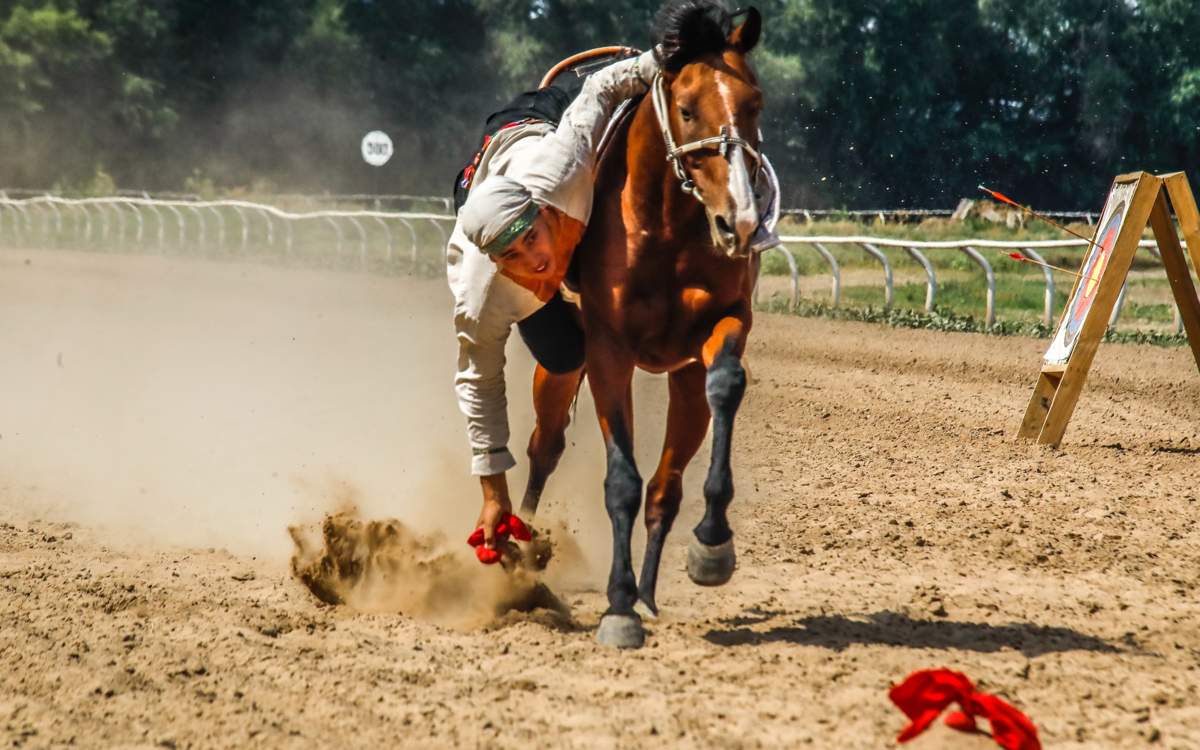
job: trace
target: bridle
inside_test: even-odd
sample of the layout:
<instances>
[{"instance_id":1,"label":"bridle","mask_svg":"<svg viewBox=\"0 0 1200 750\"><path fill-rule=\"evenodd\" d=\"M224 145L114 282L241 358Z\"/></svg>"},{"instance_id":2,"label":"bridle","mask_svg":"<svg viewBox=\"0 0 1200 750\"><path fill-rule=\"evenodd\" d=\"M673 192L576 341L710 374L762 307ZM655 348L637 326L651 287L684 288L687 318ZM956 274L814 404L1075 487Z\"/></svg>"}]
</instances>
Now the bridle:
<instances>
[{"instance_id":1,"label":"bridle","mask_svg":"<svg viewBox=\"0 0 1200 750\"><path fill-rule=\"evenodd\" d=\"M703 205L704 201L702 195L688 174L683 163L682 156L688 153L701 150L715 149L721 157L728 160L730 146L742 148L755 164L751 178L752 184L756 180L764 159L763 155L742 138L730 135L730 125L721 125L719 136L711 136L677 146L671 130L668 114L667 94L665 80L661 72L656 75L651 87L652 101L667 151L666 158L672 165L676 176L680 181L682 190L695 198Z\"/></svg>"}]
</instances>

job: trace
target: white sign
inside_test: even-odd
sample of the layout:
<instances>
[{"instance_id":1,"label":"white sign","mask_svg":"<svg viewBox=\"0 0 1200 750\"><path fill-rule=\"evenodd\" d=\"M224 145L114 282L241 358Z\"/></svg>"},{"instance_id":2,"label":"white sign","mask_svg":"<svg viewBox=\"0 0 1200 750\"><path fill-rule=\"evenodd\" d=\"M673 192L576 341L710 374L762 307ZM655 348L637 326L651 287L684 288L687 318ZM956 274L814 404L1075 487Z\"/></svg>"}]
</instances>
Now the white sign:
<instances>
[{"instance_id":1,"label":"white sign","mask_svg":"<svg viewBox=\"0 0 1200 750\"><path fill-rule=\"evenodd\" d=\"M393 142L385 132L375 130L366 134L361 143L361 151L363 159L369 164L376 167L384 165L391 157L393 153Z\"/></svg>"}]
</instances>

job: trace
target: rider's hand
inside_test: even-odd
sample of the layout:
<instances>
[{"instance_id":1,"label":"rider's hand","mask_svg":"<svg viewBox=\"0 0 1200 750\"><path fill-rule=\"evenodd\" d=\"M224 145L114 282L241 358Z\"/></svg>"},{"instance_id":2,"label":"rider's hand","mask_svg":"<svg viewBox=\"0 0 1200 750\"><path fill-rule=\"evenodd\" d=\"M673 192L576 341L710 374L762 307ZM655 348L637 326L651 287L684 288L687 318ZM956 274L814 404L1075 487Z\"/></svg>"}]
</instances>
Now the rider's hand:
<instances>
[{"instance_id":1,"label":"rider's hand","mask_svg":"<svg viewBox=\"0 0 1200 750\"><path fill-rule=\"evenodd\" d=\"M636 66L637 74L642 81L649 87L653 82L660 70L660 61L662 54L662 49L660 45L656 47L640 54L637 59Z\"/></svg>"},{"instance_id":2,"label":"rider's hand","mask_svg":"<svg viewBox=\"0 0 1200 750\"><path fill-rule=\"evenodd\" d=\"M484 535L484 546L490 549L495 549L495 529L502 515L512 512L505 473L480 477L483 500L482 510L476 523L476 528L482 528Z\"/></svg>"}]
</instances>

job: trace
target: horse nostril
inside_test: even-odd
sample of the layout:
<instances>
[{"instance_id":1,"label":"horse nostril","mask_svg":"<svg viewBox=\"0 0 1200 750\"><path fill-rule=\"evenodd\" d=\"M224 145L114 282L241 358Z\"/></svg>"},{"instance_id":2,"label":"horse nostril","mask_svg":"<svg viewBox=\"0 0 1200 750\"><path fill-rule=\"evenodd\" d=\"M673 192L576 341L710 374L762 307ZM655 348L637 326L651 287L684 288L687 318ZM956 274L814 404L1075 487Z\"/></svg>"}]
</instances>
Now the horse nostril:
<instances>
[{"instance_id":1,"label":"horse nostril","mask_svg":"<svg viewBox=\"0 0 1200 750\"><path fill-rule=\"evenodd\" d=\"M725 236L733 236L735 233L728 220L721 216L717 216L714 223L721 234Z\"/></svg>"}]
</instances>

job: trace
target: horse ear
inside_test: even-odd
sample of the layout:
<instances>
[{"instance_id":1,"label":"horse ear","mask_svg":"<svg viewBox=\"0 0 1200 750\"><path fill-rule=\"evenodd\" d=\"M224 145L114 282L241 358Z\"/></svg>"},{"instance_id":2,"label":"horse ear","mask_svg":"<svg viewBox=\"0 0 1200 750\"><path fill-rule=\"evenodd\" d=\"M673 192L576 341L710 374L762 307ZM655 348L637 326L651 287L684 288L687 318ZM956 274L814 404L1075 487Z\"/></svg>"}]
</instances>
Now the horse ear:
<instances>
[{"instance_id":1,"label":"horse ear","mask_svg":"<svg viewBox=\"0 0 1200 750\"><path fill-rule=\"evenodd\" d=\"M731 33L728 39L730 46L738 50L744 54L748 53L755 47L759 40L762 26L761 14L755 7L751 6L746 10L746 17L742 24Z\"/></svg>"}]
</instances>

